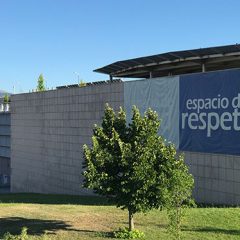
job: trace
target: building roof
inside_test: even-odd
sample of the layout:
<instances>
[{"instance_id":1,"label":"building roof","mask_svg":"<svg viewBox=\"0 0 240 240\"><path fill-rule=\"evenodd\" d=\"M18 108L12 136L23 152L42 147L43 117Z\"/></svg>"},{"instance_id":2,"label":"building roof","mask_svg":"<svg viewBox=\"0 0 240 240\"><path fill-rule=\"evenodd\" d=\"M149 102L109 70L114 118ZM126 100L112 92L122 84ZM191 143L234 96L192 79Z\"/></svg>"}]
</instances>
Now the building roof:
<instances>
[{"instance_id":1,"label":"building roof","mask_svg":"<svg viewBox=\"0 0 240 240\"><path fill-rule=\"evenodd\" d=\"M131 59L120 61L115 62L93 71L97 72L107 74L113 77L143 78L155 77L171 75L178 75L182 74L200 72L204 70L209 71L221 70L225 69L234 68L240 68L240 44L234 44L236 45L231 45L196 49L163 53L155 55Z\"/></svg>"},{"instance_id":2,"label":"building roof","mask_svg":"<svg viewBox=\"0 0 240 240\"><path fill-rule=\"evenodd\" d=\"M108 84L121 82L123 81L120 79L114 79L112 80L107 80L101 81L91 82L85 83L87 85L85 86L98 85ZM71 88L77 88L82 87L78 84L70 84L72 85L68 85L60 86L56 87L56 89Z\"/></svg>"}]
</instances>

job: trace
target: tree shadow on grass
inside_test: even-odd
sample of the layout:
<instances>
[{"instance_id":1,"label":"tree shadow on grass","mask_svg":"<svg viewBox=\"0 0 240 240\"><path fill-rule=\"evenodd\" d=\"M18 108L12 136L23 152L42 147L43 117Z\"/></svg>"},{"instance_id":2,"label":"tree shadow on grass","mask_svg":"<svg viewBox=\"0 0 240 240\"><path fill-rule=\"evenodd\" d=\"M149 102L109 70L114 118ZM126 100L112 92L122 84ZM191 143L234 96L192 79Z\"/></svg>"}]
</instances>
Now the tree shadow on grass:
<instances>
[{"instance_id":1,"label":"tree shadow on grass","mask_svg":"<svg viewBox=\"0 0 240 240\"><path fill-rule=\"evenodd\" d=\"M23 193L17 194L13 193L15 194L10 193L12 194L1 194L0 197L0 203L19 203L40 204L64 204L85 205L90 205L94 206L103 205L111 205L107 199L103 197L99 196L86 196L66 195L46 194Z\"/></svg>"},{"instance_id":2,"label":"tree shadow on grass","mask_svg":"<svg viewBox=\"0 0 240 240\"><path fill-rule=\"evenodd\" d=\"M200 228L183 228L182 231L188 231L208 233L224 234L229 235L239 235L240 237L240 229L224 229L212 227L204 227Z\"/></svg>"},{"instance_id":3,"label":"tree shadow on grass","mask_svg":"<svg viewBox=\"0 0 240 240\"><path fill-rule=\"evenodd\" d=\"M72 231L81 232L84 234L90 234L94 237L103 237L108 238L113 236L113 233L111 232L96 231L92 230L78 229L73 228L72 225L60 220L50 220L36 219L32 219L17 217L11 217L7 218L0 218L0 239L2 239L3 235L7 232L9 232L14 235L20 234L23 227L27 227L28 231L28 235L32 235L37 236L43 235L46 231L49 234L56 234L56 231L60 230L67 231Z\"/></svg>"},{"instance_id":4,"label":"tree shadow on grass","mask_svg":"<svg viewBox=\"0 0 240 240\"><path fill-rule=\"evenodd\" d=\"M76 229L72 229L71 226L63 221L57 220L48 220L34 219L30 219L18 217L10 217L8 218L0 218L0 237L2 237L6 232L10 232L12 234L20 234L21 230L24 226L28 228L28 234L31 235L41 235L45 233L45 231L50 231L53 235L55 231L60 230L70 230L74 231Z\"/></svg>"}]
</instances>

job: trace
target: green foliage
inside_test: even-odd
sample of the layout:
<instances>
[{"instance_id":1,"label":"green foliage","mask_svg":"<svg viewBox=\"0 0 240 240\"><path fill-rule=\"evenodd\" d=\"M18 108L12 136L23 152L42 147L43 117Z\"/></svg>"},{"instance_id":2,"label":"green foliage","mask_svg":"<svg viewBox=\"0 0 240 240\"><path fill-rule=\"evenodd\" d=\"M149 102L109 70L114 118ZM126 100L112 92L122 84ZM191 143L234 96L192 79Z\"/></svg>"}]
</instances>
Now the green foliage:
<instances>
[{"instance_id":1,"label":"green foliage","mask_svg":"<svg viewBox=\"0 0 240 240\"><path fill-rule=\"evenodd\" d=\"M139 230L135 229L130 231L129 230L128 228L120 228L119 231L115 232L114 231L114 236L115 238L124 239L144 239L145 236L144 233Z\"/></svg>"},{"instance_id":2,"label":"green foliage","mask_svg":"<svg viewBox=\"0 0 240 240\"><path fill-rule=\"evenodd\" d=\"M172 235L177 240L181 239L181 226L183 218L185 215L185 209L189 207L195 206L193 199L191 198L192 194L192 190L194 185L194 180L192 175L188 171L188 167L185 165L183 156L181 154L178 161L177 160L175 166L171 172L171 176L169 179L169 183L165 193L165 205L167 209L167 212L169 220L169 231Z\"/></svg>"},{"instance_id":3,"label":"green foliage","mask_svg":"<svg viewBox=\"0 0 240 240\"><path fill-rule=\"evenodd\" d=\"M26 240L28 239L27 228L25 227L23 227L20 235L11 235L9 232L5 234L4 233L3 240Z\"/></svg>"},{"instance_id":4,"label":"green foliage","mask_svg":"<svg viewBox=\"0 0 240 240\"><path fill-rule=\"evenodd\" d=\"M10 98L8 94L5 94L3 100L4 103L6 104L10 102Z\"/></svg>"},{"instance_id":5,"label":"green foliage","mask_svg":"<svg viewBox=\"0 0 240 240\"><path fill-rule=\"evenodd\" d=\"M8 232L4 234L3 239L4 240L26 240L30 239L30 238L27 233L27 229L28 231L27 227L23 227L21 231L20 235L13 235ZM43 240L47 239L47 236L45 232L44 234L39 237L39 239Z\"/></svg>"},{"instance_id":6,"label":"green foliage","mask_svg":"<svg viewBox=\"0 0 240 240\"><path fill-rule=\"evenodd\" d=\"M171 176L181 159L178 160L174 146L170 144L166 144L164 140L158 133L160 123L157 113L149 108L142 117L137 107L133 107L133 111L132 121L128 126L126 123L126 114L121 108L117 114L107 104L101 128L95 125L92 141L92 149L84 145L85 168L87 168L84 172L85 179L84 186L93 189L95 193L105 196L115 203L117 207L129 210L129 230L134 229L133 220L133 215L138 212L146 212L154 208L161 208L165 205L166 197L168 193L167 189L170 185Z\"/></svg>"},{"instance_id":7,"label":"green foliage","mask_svg":"<svg viewBox=\"0 0 240 240\"><path fill-rule=\"evenodd\" d=\"M78 85L80 86L78 87L85 87L86 85L86 83L82 80L81 80Z\"/></svg>"},{"instance_id":8,"label":"green foliage","mask_svg":"<svg viewBox=\"0 0 240 240\"><path fill-rule=\"evenodd\" d=\"M39 91L37 92L44 91L46 90L45 86L45 82L44 78L42 74L41 73L38 79L37 89L35 90Z\"/></svg>"}]
</instances>

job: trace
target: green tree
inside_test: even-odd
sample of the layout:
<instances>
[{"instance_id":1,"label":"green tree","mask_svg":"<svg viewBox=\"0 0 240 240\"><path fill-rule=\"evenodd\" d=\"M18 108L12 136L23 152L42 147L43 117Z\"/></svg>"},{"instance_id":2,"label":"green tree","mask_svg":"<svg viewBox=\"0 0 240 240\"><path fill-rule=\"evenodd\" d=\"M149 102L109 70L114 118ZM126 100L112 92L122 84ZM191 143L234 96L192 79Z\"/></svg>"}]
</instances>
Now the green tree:
<instances>
[{"instance_id":1,"label":"green tree","mask_svg":"<svg viewBox=\"0 0 240 240\"><path fill-rule=\"evenodd\" d=\"M78 83L79 87L85 87L87 84L82 80Z\"/></svg>"},{"instance_id":2,"label":"green tree","mask_svg":"<svg viewBox=\"0 0 240 240\"><path fill-rule=\"evenodd\" d=\"M194 181L193 176L189 173L188 168L185 164L184 161L183 155L180 155L179 158L171 172L170 177L168 180L168 186L165 193L165 207L166 207L169 220L169 232L173 235L175 239L181 239L181 226L183 218L185 215L185 210L190 206L196 206L192 198L192 192L194 185Z\"/></svg>"},{"instance_id":3,"label":"green tree","mask_svg":"<svg viewBox=\"0 0 240 240\"><path fill-rule=\"evenodd\" d=\"M45 81L43 75L44 74L40 74L38 79L37 86L37 91L45 91L46 90L45 85Z\"/></svg>"},{"instance_id":4,"label":"green tree","mask_svg":"<svg viewBox=\"0 0 240 240\"><path fill-rule=\"evenodd\" d=\"M6 104L10 102L10 98L8 94L5 94L3 100L4 104Z\"/></svg>"},{"instance_id":5,"label":"green tree","mask_svg":"<svg viewBox=\"0 0 240 240\"><path fill-rule=\"evenodd\" d=\"M160 123L157 113L149 108L142 117L139 111L135 106L132 111L133 113L131 124L127 125L125 112L121 109L117 114L107 104L101 128L96 125L94 129L91 148L84 144L84 156L85 160L84 165L86 169L83 174L85 175L84 186L94 190L95 193L105 196L116 204L116 206L122 209L127 209L129 213L129 230L134 230L134 224L133 217L136 212L146 212L154 208L160 208L164 206L169 183L170 175L176 165L176 151L173 145L165 143L164 139L158 135Z\"/></svg>"}]
</instances>

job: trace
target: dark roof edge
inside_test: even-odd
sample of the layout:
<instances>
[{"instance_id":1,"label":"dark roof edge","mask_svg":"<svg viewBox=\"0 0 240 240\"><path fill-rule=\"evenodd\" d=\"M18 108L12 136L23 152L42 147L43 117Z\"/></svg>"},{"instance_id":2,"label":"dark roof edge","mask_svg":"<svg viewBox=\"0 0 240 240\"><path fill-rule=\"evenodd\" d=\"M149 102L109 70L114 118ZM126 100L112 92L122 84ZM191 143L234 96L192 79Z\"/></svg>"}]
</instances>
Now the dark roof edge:
<instances>
[{"instance_id":1,"label":"dark roof edge","mask_svg":"<svg viewBox=\"0 0 240 240\"><path fill-rule=\"evenodd\" d=\"M223 56L227 54L231 56L230 54L235 55L240 55L240 44L235 44L233 45L220 46L186 50L176 51L142 57L135 58L121 61L118 61L100 68L94 70L94 72L102 73L114 76L114 74L128 70L147 67L157 65L168 63L175 63L181 61L183 62L188 60L201 59L214 57L219 57Z\"/></svg>"}]
</instances>

